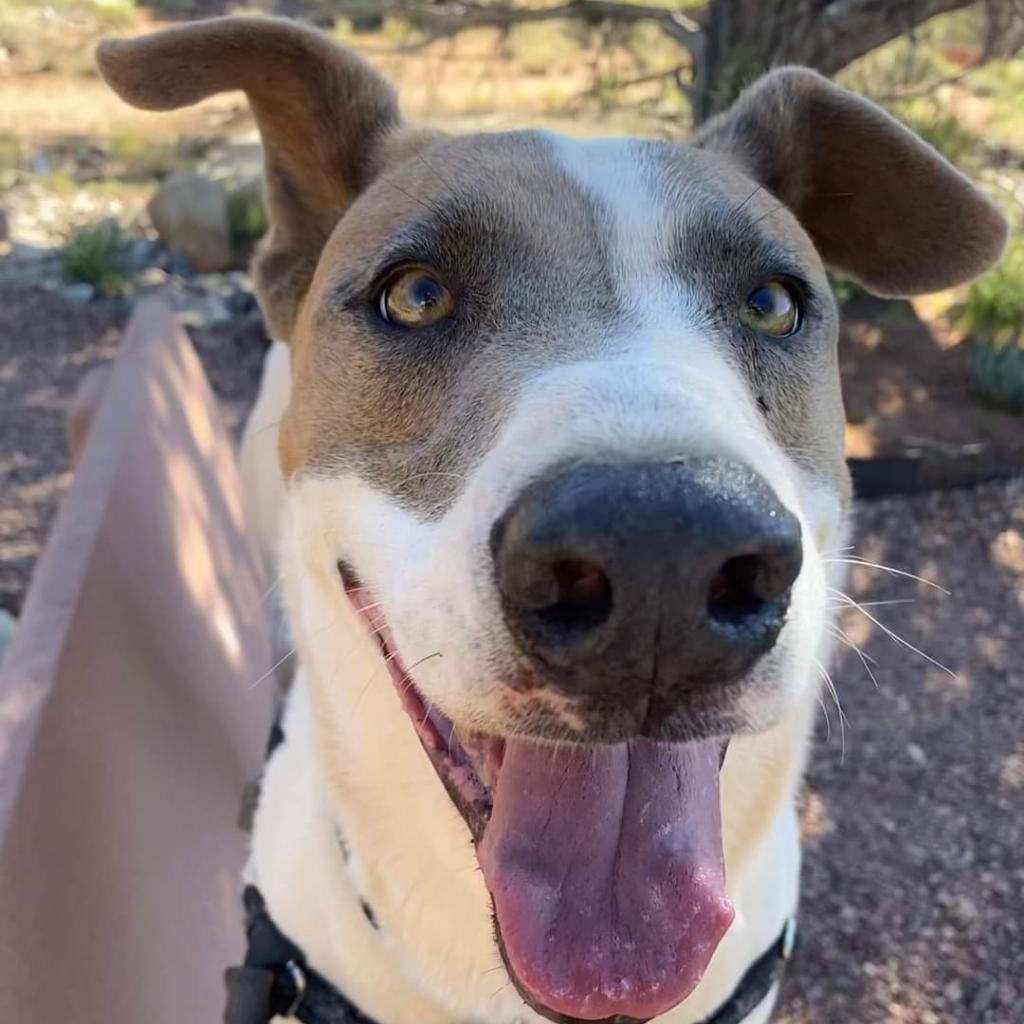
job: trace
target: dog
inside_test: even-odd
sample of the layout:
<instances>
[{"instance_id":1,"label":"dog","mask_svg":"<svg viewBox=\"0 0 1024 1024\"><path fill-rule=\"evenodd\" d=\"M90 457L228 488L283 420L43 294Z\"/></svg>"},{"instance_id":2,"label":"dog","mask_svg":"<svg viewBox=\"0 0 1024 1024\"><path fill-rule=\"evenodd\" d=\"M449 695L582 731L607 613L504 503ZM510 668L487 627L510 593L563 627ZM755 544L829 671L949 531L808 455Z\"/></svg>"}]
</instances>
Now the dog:
<instances>
[{"instance_id":1,"label":"dog","mask_svg":"<svg viewBox=\"0 0 1024 1024\"><path fill-rule=\"evenodd\" d=\"M271 335L288 346L273 354L244 452L267 548L281 570L300 664L264 774L246 878L260 889L269 917L334 991L379 1024L533 1024L544 1020L691 1023L712 1019L764 1024L778 995L776 977L748 1008L734 994L797 911L800 853L795 804L825 662L850 498L837 363L837 312L824 267L844 272L882 296L945 289L974 277L998 259L1007 235L1003 215L968 179L880 108L802 67L770 71L684 143L622 139L580 141L537 130L456 136L407 126L391 87L359 57L314 30L276 19L222 18L99 46L103 76L127 102L153 111L182 107L224 90L244 89L263 137L270 229L253 264L259 300Z\"/></svg>"}]
</instances>

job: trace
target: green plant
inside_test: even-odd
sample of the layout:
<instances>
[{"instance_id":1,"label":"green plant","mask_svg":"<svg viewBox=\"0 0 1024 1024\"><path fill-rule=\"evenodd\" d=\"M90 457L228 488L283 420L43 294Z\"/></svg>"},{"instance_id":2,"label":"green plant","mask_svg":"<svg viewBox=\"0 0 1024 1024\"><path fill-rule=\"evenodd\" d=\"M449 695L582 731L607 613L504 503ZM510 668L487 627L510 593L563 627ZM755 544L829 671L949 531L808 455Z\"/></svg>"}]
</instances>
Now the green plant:
<instances>
[{"instance_id":1,"label":"green plant","mask_svg":"<svg viewBox=\"0 0 1024 1024\"><path fill-rule=\"evenodd\" d=\"M229 227L232 249L243 254L249 252L269 228L269 221L261 187L257 184L244 186L229 195L228 206Z\"/></svg>"},{"instance_id":2,"label":"green plant","mask_svg":"<svg viewBox=\"0 0 1024 1024\"><path fill-rule=\"evenodd\" d=\"M98 224L85 226L74 231L61 250L62 278L68 283L85 283L93 286L99 294L110 297L115 296L124 291L129 279L129 263L126 243L116 223L104 222Z\"/></svg>"},{"instance_id":3,"label":"green plant","mask_svg":"<svg viewBox=\"0 0 1024 1024\"><path fill-rule=\"evenodd\" d=\"M985 153L985 141L963 125L956 115L943 107L939 102L931 99L917 99L912 101L901 101L889 105L892 113L951 162L960 168L970 168L982 161Z\"/></svg>"},{"instance_id":4,"label":"green plant","mask_svg":"<svg viewBox=\"0 0 1024 1024\"><path fill-rule=\"evenodd\" d=\"M829 271L827 276L837 304L841 306L864 294L864 290L857 281L839 272Z\"/></svg>"},{"instance_id":5,"label":"green plant","mask_svg":"<svg viewBox=\"0 0 1024 1024\"><path fill-rule=\"evenodd\" d=\"M975 385L982 395L998 403L1024 409L1024 236L1017 235L1012 240L1002 261L993 271L972 285L960 313L959 323L972 339L971 367Z\"/></svg>"}]
</instances>

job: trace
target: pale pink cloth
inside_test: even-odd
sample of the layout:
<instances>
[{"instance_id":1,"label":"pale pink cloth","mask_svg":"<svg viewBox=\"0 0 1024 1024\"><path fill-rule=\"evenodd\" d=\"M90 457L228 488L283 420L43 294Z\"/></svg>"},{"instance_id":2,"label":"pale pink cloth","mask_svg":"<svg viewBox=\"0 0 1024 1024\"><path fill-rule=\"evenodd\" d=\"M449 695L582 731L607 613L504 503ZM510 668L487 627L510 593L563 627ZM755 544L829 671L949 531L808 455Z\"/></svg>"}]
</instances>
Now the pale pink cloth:
<instances>
[{"instance_id":1,"label":"pale pink cloth","mask_svg":"<svg viewBox=\"0 0 1024 1024\"><path fill-rule=\"evenodd\" d=\"M182 1024L220 1019L223 970L243 949L237 895L246 837L235 827L243 785L258 772L273 693L263 583L246 529L235 455L195 353L165 305L152 300L138 308L113 367L84 387L69 425L78 468L48 545L36 569L21 618L0 670L0 1022L14 1024Z\"/></svg>"}]
</instances>

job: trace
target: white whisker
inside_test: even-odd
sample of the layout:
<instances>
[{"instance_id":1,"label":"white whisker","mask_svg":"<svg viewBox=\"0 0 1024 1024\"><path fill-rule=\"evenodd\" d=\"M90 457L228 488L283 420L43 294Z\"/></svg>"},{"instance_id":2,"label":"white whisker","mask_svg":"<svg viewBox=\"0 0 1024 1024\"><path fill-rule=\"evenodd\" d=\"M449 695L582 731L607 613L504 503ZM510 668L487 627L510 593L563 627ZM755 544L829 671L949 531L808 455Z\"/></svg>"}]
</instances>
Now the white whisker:
<instances>
[{"instance_id":1,"label":"white whisker","mask_svg":"<svg viewBox=\"0 0 1024 1024\"><path fill-rule=\"evenodd\" d=\"M950 597L950 592L937 583L908 571L898 569L868 560L857 556L838 558L827 558L823 561L877 569L892 575L907 578L926 585Z\"/></svg>"},{"instance_id":2,"label":"white whisker","mask_svg":"<svg viewBox=\"0 0 1024 1024\"><path fill-rule=\"evenodd\" d=\"M831 633L836 639L840 640L857 655L870 678L876 690L879 689L878 683L870 664L878 665L877 660L867 654L839 627L834 624L830 624L829 627Z\"/></svg>"},{"instance_id":3,"label":"white whisker","mask_svg":"<svg viewBox=\"0 0 1024 1024\"><path fill-rule=\"evenodd\" d=\"M841 764L845 759L845 728L848 721L842 708L838 693L831 676L819 660L815 658L815 664L837 709L840 729L841 747Z\"/></svg>"},{"instance_id":4,"label":"white whisker","mask_svg":"<svg viewBox=\"0 0 1024 1024\"><path fill-rule=\"evenodd\" d=\"M941 663L904 639L883 623L852 598L833 588L828 588L849 606L856 609L878 627L895 643L915 653L934 666L938 668L954 679L958 678L957 674Z\"/></svg>"},{"instance_id":5,"label":"white whisker","mask_svg":"<svg viewBox=\"0 0 1024 1024\"><path fill-rule=\"evenodd\" d=\"M253 690L261 683L275 672L280 666L297 652L297 647L293 647L290 651L281 658L248 687L249 690Z\"/></svg>"}]
</instances>

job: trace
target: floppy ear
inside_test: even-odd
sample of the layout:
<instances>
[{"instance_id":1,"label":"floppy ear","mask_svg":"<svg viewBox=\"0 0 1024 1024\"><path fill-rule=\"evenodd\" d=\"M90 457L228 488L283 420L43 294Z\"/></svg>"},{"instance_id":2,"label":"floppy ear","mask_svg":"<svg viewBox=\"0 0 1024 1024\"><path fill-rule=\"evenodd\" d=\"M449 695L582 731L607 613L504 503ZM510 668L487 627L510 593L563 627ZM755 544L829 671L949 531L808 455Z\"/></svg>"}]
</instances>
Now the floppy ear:
<instances>
[{"instance_id":1,"label":"floppy ear","mask_svg":"<svg viewBox=\"0 0 1024 1024\"><path fill-rule=\"evenodd\" d=\"M770 72L747 89L731 108L706 124L693 139L695 145L729 155L793 211L827 263L858 278L869 289L882 295L906 295L943 289L977 276L1000 257L1008 229L999 208L945 159L877 105L840 88L810 69L791 67Z\"/></svg>"},{"instance_id":2,"label":"floppy ear","mask_svg":"<svg viewBox=\"0 0 1024 1024\"><path fill-rule=\"evenodd\" d=\"M254 263L256 286L271 333L285 341L290 337L298 307L309 285L324 244L349 203L376 173L374 154L380 142L400 120L395 92L366 62L315 30L278 19L229 17L198 22L137 38L104 40L97 49L97 63L104 78L124 100L143 109L168 110L193 104L217 92L241 89L247 96L262 135L271 229Z\"/></svg>"}]
</instances>

